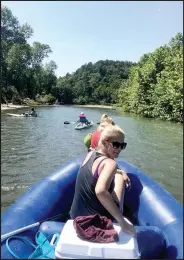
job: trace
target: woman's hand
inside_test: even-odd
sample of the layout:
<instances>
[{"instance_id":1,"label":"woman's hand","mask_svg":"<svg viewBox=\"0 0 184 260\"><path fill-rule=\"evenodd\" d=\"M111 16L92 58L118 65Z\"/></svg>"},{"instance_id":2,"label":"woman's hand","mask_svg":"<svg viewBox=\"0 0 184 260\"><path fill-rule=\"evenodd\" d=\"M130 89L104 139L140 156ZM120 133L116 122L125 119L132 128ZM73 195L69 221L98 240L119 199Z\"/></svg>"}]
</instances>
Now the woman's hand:
<instances>
[{"instance_id":1,"label":"woman's hand","mask_svg":"<svg viewBox=\"0 0 184 260\"><path fill-rule=\"evenodd\" d=\"M128 176L123 170L117 169L116 173L121 174L122 174L125 184L125 187L130 189L131 187L131 182L129 177Z\"/></svg>"},{"instance_id":2,"label":"woman's hand","mask_svg":"<svg viewBox=\"0 0 184 260\"><path fill-rule=\"evenodd\" d=\"M135 236L136 234L135 227L131 224L130 224L124 217L120 223L119 223L121 228L123 232L128 233L130 235Z\"/></svg>"}]
</instances>

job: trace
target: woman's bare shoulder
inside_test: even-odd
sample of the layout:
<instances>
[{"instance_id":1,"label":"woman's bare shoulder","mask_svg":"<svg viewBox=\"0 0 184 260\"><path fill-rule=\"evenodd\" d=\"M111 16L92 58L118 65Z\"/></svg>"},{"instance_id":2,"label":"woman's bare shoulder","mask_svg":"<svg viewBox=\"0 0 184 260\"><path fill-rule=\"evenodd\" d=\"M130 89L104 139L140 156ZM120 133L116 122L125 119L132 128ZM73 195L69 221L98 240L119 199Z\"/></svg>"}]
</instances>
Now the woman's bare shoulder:
<instances>
[{"instance_id":1,"label":"woman's bare shoulder","mask_svg":"<svg viewBox=\"0 0 184 260\"><path fill-rule=\"evenodd\" d=\"M103 161L99 170L99 175L104 169L106 173L107 171L107 170L111 172L114 172L116 169L116 163L113 159L106 157Z\"/></svg>"},{"instance_id":2,"label":"woman's bare shoulder","mask_svg":"<svg viewBox=\"0 0 184 260\"><path fill-rule=\"evenodd\" d=\"M104 164L106 164L106 166L116 167L116 163L113 159L109 158L108 157L105 161L104 159Z\"/></svg>"}]
</instances>

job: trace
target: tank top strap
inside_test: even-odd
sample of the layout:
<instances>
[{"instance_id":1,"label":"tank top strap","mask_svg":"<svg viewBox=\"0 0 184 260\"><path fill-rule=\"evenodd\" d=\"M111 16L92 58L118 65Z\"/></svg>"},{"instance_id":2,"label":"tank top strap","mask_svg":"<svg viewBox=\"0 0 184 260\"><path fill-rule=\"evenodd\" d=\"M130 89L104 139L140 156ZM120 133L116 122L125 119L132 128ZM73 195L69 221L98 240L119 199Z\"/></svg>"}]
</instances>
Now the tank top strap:
<instances>
[{"instance_id":1,"label":"tank top strap","mask_svg":"<svg viewBox=\"0 0 184 260\"><path fill-rule=\"evenodd\" d=\"M87 158L87 160L86 163L91 159L92 154L94 153L94 150L92 150L86 153L86 154L82 161L80 165L80 167L85 166L83 164L86 159ZM88 157L88 158L87 158Z\"/></svg>"},{"instance_id":2,"label":"tank top strap","mask_svg":"<svg viewBox=\"0 0 184 260\"><path fill-rule=\"evenodd\" d=\"M93 175L95 179L98 179L99 175L98 176L98 171L99 167L104 160L109 158L106 157L102 159L98 164L95 170L94 175Z\"/></svg>"}]
</instances>

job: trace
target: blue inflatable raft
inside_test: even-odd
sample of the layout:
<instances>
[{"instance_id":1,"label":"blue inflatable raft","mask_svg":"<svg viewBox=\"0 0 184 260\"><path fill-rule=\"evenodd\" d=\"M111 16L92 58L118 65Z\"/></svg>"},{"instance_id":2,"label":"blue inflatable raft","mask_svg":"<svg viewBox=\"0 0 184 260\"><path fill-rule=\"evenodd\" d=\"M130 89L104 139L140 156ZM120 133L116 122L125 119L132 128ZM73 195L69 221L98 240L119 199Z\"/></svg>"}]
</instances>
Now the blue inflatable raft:
<instances>
[{"instance_id":1,"label":"blue inflatable raft","mask_svg":"<svg viewBox=\"0 0 184 260\"><path fill-rule=\"evenodd\" d=\"M125 193L125 202L124 213L134 224L142 226L155 226L162 230L165 237L165 245L163 249L163 258L168 259L183 259L183 208L175 198L161 186L140 170L132 165L122 160L118 160L118 166L127 172L131 180L131 190ZM35 184L2 214L1 225L1 235L37 222L41 222L49 218L60 216L56 223L51 220L52 231L56 231L57 227L61 229L61 222L66 222L73 198L77 173L82 159L77 159L66 164L44 179ZM22 258L27 258L33 251L33 249L28 247L18 239L13 239L11 242L11 248ZM5 240L1 244L1 259L12 259L14 258L7 249ZM29 237L33 242L36 233L39 227L35 227L18 235Z\"/></svg>"}]
</instances>

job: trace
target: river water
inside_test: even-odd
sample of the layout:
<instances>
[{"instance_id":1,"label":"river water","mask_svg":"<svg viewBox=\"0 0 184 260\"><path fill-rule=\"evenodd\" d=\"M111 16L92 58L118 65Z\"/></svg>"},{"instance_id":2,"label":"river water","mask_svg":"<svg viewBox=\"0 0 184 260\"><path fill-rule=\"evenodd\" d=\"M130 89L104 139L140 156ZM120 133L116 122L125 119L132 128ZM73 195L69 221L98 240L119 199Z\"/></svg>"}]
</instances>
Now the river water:
<instances>
[{"instance_id":1,"label":"river water","mask_svg":"<svg viewBox=\"0 0 184 260\"><path fill-rule=\"evenodd\" d=\"M81 108L69 106L61 106L57 107L40 107L35 110L41 115L36 118L20 118L8 116L7 113L21 113L26 111L26 108L6 111L1 111L1 210L3 211L11 204L35 182L51 173L61 165L86 153L86 149L83 142L84 136L90 131L94 131L100 118L103 113L108 113L119 126L122 127L126 134L127 148L121 153L119 158L123 159L135 165L150 176L157 181L173 194L176 199L183 203L183 125L159 120L143 118L123 113L118 110L114 110L94 108L82 108L82 111L86 114L87 118L95 123L91 129L79 131L74 130L74 124L65 125L63 121L75 121L78 115L81 111Z\"/></svg>"}]
</instances>

